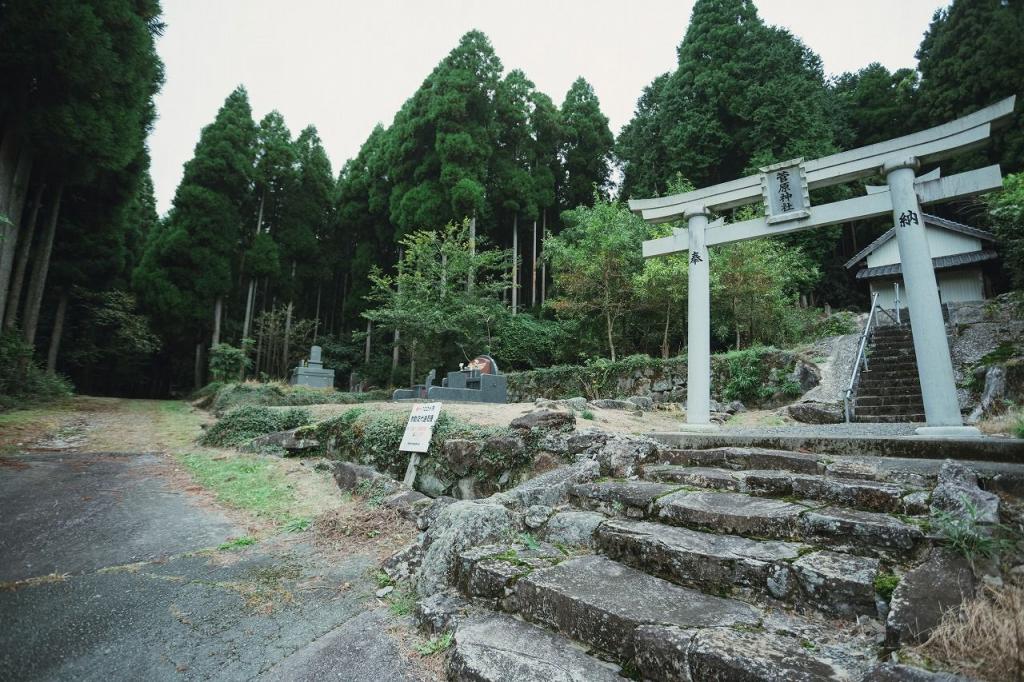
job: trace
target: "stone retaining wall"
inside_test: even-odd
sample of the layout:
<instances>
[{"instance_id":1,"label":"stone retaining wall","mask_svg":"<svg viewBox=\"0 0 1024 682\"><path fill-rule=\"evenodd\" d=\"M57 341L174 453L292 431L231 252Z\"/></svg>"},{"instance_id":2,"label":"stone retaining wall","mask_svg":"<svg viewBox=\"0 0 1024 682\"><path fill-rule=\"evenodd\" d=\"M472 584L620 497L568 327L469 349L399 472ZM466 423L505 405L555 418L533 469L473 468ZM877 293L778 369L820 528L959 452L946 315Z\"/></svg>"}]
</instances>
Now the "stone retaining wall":
<instances>
[{"instance_id":1,"label":"stone retaining wall","mask_svg":"<svg viewBox=\"0 0 1024 682\"><path fill-rule=\"evenodd\" d=\"M650 397L655 403L684 402L686 397L686 359L681 357L664 360L640 356L632 356L616 363L604 362L586 366L562 366L508 374L509 402L531 402L539 398L556 400L582 396L589 400L637 396ZM816 385L819 380L819 372L813 363L793 352L769 348L758 348L712 356L712 397L719 401L739 400L749 407L774 407L791 401Z\"/></svg>"}]
</instances>

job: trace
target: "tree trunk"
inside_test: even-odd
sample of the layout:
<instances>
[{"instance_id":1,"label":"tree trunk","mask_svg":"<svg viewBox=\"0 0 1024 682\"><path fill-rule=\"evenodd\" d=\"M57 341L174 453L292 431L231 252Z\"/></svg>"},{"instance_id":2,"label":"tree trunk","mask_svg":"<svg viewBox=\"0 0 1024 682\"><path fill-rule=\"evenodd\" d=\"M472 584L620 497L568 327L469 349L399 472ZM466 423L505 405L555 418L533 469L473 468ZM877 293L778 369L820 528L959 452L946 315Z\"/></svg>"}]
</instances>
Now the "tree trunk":
<instances>
[{"instance_id":1,"label":"tree trunk","mask_svg":"<svg viewBox=\"0 0 1024 682\"><path fill-rule=\"evenodd\" d=\"M662 347L662 358L667 360L670 354L669 343L669 332L671 308L672 305L670 301L666 307L666 315L663 334Z\"/></svg>"},{"instance_id":2,"label":"tree trunk","mask_svg":"<svg viewBox=\"0 0 1024 682\"><path fill-rule=\"evenodd\" d=\"M532 253L531 296L531 307L536 307L537 287L537 221L533 220L532 243Z\"/></svg>"},{"instance_id":3,"label":"tree trunk","mask_svg":"<svg viewBox=\"0 0 1024 682\"><path fill-rule=\"evenodd\" d=\"M8 299L9 289L17 245L22 212L27 194L32 165L32 157L27 151L23 150L19 157L11 188L11 192L6 213L9 221L4 227L5 231L0 241L0 321L4 318L5 306Z\"/></svg>"},{"instance_id":4,"label":"tree trunk","mask_svg":"<svg viewBox=\"0 0 1024 682\"><path fill-rule=\"evenodd\" d=\"M393 336L392 370L392 374L396 373L399 362L400 344L400 333L398 329L395 329Z\"/></svg>"},{"instance_id":5,"label":"tree trunk","mask_svg":"<svg viewBox=\"0 0 1024 682\"><path fill-rule=\"evenodd\" d=\"M543 306L546 300L546 260L542 259L541 268L541 305ZM546 238L546 207L542 212L542 237L541 244L543 250L543 243Z\"/></svg>"},{"instance_id":6,"label":"tree trunk","mask_svg":"<svg viewBox=\"0 0 1024 682\"><path fill-rule=\"evenodd\" d=\"M256 356L254 366L254 378L258 380L260 375L264 337L264 332L261 326L257 334Z\"/></svg>"},{"instance_id":7,"label":"tree trunk","mask_svg":"<svg viewBox=\"0 0 1024 682\"><path fill-rule=\"evenodd\" d=\"M514 217L513 234L512 284L511 291L511 300L512 314L517 315L518 299L518 277L519 273L518 262L518 214Z\"/></svg>"},{"instance_id":8,"label":"tree trunk","mask_svg":"<svg viewBox=\"0 0 1024 682\"><path fill-rule=\"evenodd\" d=\"M215 299L213 320L214 324L211 344L211 348L218 345L220 342L221 322L223 307L223 296L219 296Z\"/></svg>"},{"instance_id":9,"label":"tree trunk","mask_svg":"<svg viewBox=\"0 0 1024 682\"><path fill-rule=\"evenodd\" d=\"M417 383L415 380L416 354L416 344L414 341L410 346L410 369L409 386L413 386Z\"/></svg>"},{"instance_id":10,"label":"tree trunk","mask_svg":"<svg viewBox=\"0 0 1024 682\"><path fill-rule=\"evenodd\" d=\"M55 233L59 216L61 201L64 187L62 183L57 185L54 199L46 229L36 254L26 299L24 323L24 341L30 345L34 344L35 337L49 265Z\"/></svg>"},{"instance_id":11,"label":"tree trunk","mask_svg":"<svg viewBox=\"0 0 1024 682\"><path fill-rule=\"evenodd\" d=\"M51 336L47 360L47 366L46 371L51 376L55 374L58 355L63 333L67 306L68 302L68 294L66 290L62 290L60 294L59 301L55 316L53 330Z\"/></svg>"},{"instance_id":12,"label":"tree trunk","mask_svg":"<svg viewBox=\"0 0 1024 682\"><path fill-rule=\"evenodd\" d=\"M372 321L367 321L367 323L364 356L364 364L368 365L370 361L372 332Z\"/></svg>"},{"instance_id":13,"label":"tree trunk","mask_svg":"<svg viewBox=\"0 0 1024 682\"><path fill-rule=\"evenodd\" d=\"M40 210L42 196L45 185L39 181L33 199L33 206L31 215L19 240L14 272L7 298L6 313L3 320L3 329L12 329L16 324L21 296L29 257Z\"/></svg>"},{"instance_id":14,"label":"tree trunk","mask_svg":"<svg viewBox=\"0 0 1024 682\"><path fill-rule=\"evenodd\" d=\"M609 344L611 360L612 362L616 362L616 355L613 337L613 322L611 314L606 310L605 314L607 338Z\"/></svg>"},{"instance_id":15,"label":"tree trunk","mask_svg":"<svg viewBox=\"0 0 1024 682\"><path fill-rule=\"evenodd\" d=\"M245 339L249 338L250 330L252 322L255 290L255 278L250 278L248 288L243 328L242 337L243 343Z\"/></svg>"},{"instance_id":16,"label":"tree trunk","mask_svg":"<svg viewBox=\"0 0 1024 682\"><path fill-rule=\"evenodd\" d=\"M8 124L0 142L0 214L7 214L10 201L13 195L13 184L18 158L19 145L12 127ZM5 229L0 229L0 235L5 233Z\"/></svg>"},{"instance_id":17,"label":"tree trunk","mask_svg":"<svg viewBox=\"0 0 1024 682\"><path fill-rule=\"evenodd\" d=\"M202 387L202 351L203 343L197 343L195 350L194 373L194 388L197 390Z\"/></svg>"},{"instance_id":18,"label":"tree trunk","mask_svg":"<svg viewBox=\"0 0 1024 682\"><path fill-rule=\"evenodd\" d=\"M469 251L471 259L468 275L467 284L467 291L473 289L474 279L474 275L472 263L475 255L476 239L476 215L474 214L470 221L469 236Z\"/></svg>"},{"instance_id":19,"label":"tree trunk","mask_svg":"<svg viewBox=\"0 0 1024 682\"><path fill-rule=\"evenodd\" d=\"M313 343L315 345L317 340L320 323L321 292L322 287L320 283L318 283L315 316L315 321Z\"/></svg>"},{"instance_id":20,"label":"tree trunk","mask_svg":"<svg viewBox=\"0 0 1024 682\"><path fill-rule=\"evenodd\" d=\"M282 343L283 346L281 358L281 372L283 375L287 373L289 364L290 344L290 335L293 307L293 302L290 301L286 309L286 319Z\"/></svg>"}]
</instances>

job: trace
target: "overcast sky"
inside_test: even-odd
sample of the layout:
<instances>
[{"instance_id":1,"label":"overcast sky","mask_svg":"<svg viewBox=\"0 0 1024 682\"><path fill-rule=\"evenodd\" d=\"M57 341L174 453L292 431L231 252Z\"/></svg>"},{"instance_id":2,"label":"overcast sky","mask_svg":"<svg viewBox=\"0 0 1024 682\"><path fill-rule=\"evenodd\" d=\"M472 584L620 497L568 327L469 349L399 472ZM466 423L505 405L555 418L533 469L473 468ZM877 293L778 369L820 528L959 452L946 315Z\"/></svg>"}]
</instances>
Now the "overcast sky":
<instances>
[{"instance_id":1,"label":"overcast sky","mask_svg":"<svg viewBox=\"0 0 1024 682\"><path fill-rule=\"evenodd\" d=\"M153 177L159 213L168 211L185 162L191 158L201 127L211 122L226 96L240 83L248 89L256 121L273 108L281 111L293 135L312 122L318 129L336 172L359 148L377 122L389 125L395 112L466 31L479 28L489 36L506 70L520 67L537 86L560 104L572 81L582 74L594 87L615 134L628 122L643 87L676 64L676 49L685 32L693 1L677 0L525 0L498 2L471 0L163 0L166 32L157 45L166 68L166 83L157 99L158 119L150 139ZM788 28L822 57L827 74L839 74L878 61L890 69L915 66L914 54L935 10L948 3L940 0L755 0L764 21Z\"/></svg>"}]
</instances>

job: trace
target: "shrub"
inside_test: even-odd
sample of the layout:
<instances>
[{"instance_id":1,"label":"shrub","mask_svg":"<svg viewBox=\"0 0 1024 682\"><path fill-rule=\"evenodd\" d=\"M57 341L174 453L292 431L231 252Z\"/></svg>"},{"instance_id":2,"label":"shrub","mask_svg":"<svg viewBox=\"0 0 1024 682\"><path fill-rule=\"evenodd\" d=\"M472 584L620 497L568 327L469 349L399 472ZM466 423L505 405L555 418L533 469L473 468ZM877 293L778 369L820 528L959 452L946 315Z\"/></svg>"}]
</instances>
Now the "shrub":
<instances>
[{"instance_id":1,"label":"shrub","mask_svg":"<svg viewBox=\"0 0 1024 682\"><path fill-rule=\"evenodd\" d=\"M209 368L214 381L221 382L241 377L244 370L252 364L244 348L238 348L225 343L220 343L210 348L209 361Z\"/></svg>"},{"instance_id":2,"label":"shrub","mask_svg":"<svg viewBox=\"0 0 1024 682\"><path fill-rule=\"evenodd\" d=\"M39 403L51 402L70 397L73 391L71 383L62 376L48 374L33 362L33 351L31 346L23 342L19 335L12 333L0 335L0 409L13 409Z\"/></svg>"},{"instance_id":3,"label":"shrub","mask_svg":"<svg viewBox=\"0 0 1024 682\"><path fill-rule=\"evenodd\" d=\"M261 406L243 406L229 412L206 431L200 438L200 442L205 445L238 447L246 444L256 437L279 431L305 426L311 422L311 416L308 411L297 408L282 410L275 410Z\"/></svg>"}]
</instances>

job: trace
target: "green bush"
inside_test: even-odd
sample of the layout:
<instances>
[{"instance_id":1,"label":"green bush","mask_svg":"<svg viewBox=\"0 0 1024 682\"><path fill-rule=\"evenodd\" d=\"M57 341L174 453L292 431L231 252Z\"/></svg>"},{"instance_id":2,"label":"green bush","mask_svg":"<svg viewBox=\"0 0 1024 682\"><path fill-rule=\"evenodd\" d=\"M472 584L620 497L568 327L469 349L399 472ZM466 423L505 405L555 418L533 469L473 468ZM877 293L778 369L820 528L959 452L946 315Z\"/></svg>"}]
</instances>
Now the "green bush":
<instances>
[{"instance_id":1,"label":"green bush","mask_svg":"<svg viewBox=\"0 0 1024 682\"><path fill-rule=\"evenodd\" d=\"M241 378L243 371L250 367L252 363L244 348L238 348L225 343L220 343L210 348L209 361L209 367L211 375L216 382L221 382Z\"/></svg>"},{"instance_id":2,"label":"green bush","mask_svg":"<svg viewBox=\"0 0 1024 682\"><path fill-rule=\"evenodd\" d=\"M73 387L67 379L58 375L50 375L36 365L33 359L33 349L15 333L0 334L0 410L19 408L35 404L52 402L70 397L73 392Z\"/></svg>"},{"instance_id":3,"label":"green bush","mask_svg":"<svg viewBox=\"0 0 1024 682\"><path fill-rule=\"evenodd\" d=\"M308 425L311 421L311 416L307 410L296 408L284 410L275 410L262 406L243 406L230 411L204 432L199 441L205 445L224 447L237 447L245 445L258 436Z\"/></svg>"}]
</instances>

